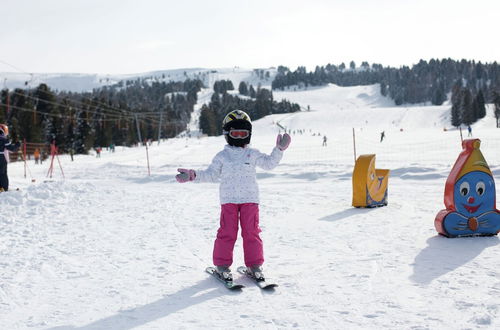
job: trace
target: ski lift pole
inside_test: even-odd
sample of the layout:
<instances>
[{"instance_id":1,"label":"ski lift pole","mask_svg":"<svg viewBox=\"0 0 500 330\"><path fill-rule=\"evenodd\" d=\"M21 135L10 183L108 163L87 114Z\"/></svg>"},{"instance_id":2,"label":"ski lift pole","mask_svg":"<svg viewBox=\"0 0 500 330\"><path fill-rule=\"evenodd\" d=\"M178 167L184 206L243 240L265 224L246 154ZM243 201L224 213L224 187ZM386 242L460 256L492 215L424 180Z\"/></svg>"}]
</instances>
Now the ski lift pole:
<instances>
[{"instance_id":1,"label":"ski lift pole","mask_svg":"<svg viewBox=\"0 0 500 330\"><path fill-rule=\"evenodd\" d=\"M353 136L353 143L354 157L354 161L356 164L356 150L355 135L355 130L356 129L352 128Z\"/></svg>"},{"instance_id":2,"label":"ski lift pole","mask_svg":"<svg viewBox=\"0 0 500 330\"><path fill-rule=\"evenodd\" d=\"M148 172L148 176L151 176L150 169L149 156L148 149L148 145L147 140L145 141L146 149L147 162Z\"/></svg>"},{"instance_id":3,"label":"ski lift pole","mask_svg":"<svg viewBox=\"0 0 500 330\"><path fill-rule=\"evenodd\" d=\"M26 149L27 148L26 145L26 139L23 139L23 151L24 167L24 178L26 178L27 162L26 158L27 154Z\"/></svg>"},{"instance_id":4,"label":"ski lift pole","mask_svg":"<svg viewBox=\"0 0 500 330\"><path fill-rule=\"evenodd\" d=\"M163 115L163 109L161 109L160 114L159 126L158 133L158 145L160 145L161 135L161 130Z\"/></svg>"},{"instance_id":5,"label":"ski lift pole","mask_svg":"<svg viewBox=\"0 0 500 330\"><path fill-rule=\"evenodd\" d=\"M139 142L140 143L142 141L140 129L139 125L138 118L137 114L134 114L136 122L137 134L138 134Z\"/></svg>"},{"instance_id":6,"label":"ski lift pole","mask_svg":"<svg viewBox=\"0 0 500 330\"><path fill-rule=\"evenodd\" d=\"M7 92L6 99L6 119L10 118L9 117L10 111L10 95L9 90L7 87L6 94Z\"/></svg>"}]
</instances>

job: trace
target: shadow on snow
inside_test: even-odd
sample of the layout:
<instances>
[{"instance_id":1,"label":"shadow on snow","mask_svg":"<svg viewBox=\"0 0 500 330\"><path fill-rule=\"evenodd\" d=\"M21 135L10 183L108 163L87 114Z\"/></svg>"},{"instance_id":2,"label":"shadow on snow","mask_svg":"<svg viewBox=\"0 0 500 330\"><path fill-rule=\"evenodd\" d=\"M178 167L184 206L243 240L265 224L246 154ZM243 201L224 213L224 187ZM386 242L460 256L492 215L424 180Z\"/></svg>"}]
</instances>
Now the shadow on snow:
<instances>
[{"instance_id":1,"label":"shadow on snow","mask_svg":"<svg viewBox=\"0 0 500 330\"><path fill-rule=\"evenodd\" d=\"M340 220L351 217L352 216L356 216L361 214L365 214L374 210L379 209L377 208L356 208L352 207L336 213L320 218L317 220L323 221L327 221L331 222Z\"/></svg>"},{"instance_id":2,"label":"shadow on snow","mask_svg":"<svg viewBox=\"0 0 500 330\"><path fill-rule=\"evenodd\" d=\"M168 316L182 310L218 297L227 294L238 294L238 292L226 291L214 278L210 277L201 281L190 287L185 288L175 293L167 295L165 297L151 303L128 310L119 311L118 313L80 327L72 326L57 326L45 330L95 330L99 329L118 330L128 330ZM213 290L199 294L198 293L212 288Z\"/></svg>"},{"instance_id":3,"label":"shadow on snow","mask_svg":"<svg viewBox=\"0 0 500 330\"><path fill-rule=\"evenodd\" d=\"M500 241L498 237L479 237L457 238L446 238L442 236L434 236L427 240L428 246L421 251L415 258L413 266L413 274L409 277L414 282L427 285L436 279L452 271L476 258L486 248L498 245Z\"/></svg>"}]
</instances>

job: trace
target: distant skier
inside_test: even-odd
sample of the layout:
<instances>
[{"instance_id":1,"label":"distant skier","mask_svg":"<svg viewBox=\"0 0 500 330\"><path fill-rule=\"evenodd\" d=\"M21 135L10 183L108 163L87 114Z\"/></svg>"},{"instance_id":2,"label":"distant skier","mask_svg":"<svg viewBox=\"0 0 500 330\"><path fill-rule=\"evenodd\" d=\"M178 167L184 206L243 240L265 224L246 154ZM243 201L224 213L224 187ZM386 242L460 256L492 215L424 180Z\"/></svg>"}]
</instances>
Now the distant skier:
<instances>
[{"instance_id":1,"label":"distant skier","mask_svg":"<svg viewBox=\"0 0 500 330\"><path fill-rule=\"evenodd\" d=\"M385 137L385 131L382 131L381 134L380 142L382 142Z\"/></svg>"},{"instance_id":2,"label":"distant skier","mask_svg":"<svg viewBox=\"0 0 500 330\"><path fill-rule=\"evenodd\" d=\"M36 148L34 152L34 154L35 164L39 164L40 158L40 152L38 148Z\"/></svg>"},{"instance_id":3,"label":"distant skier","mask_svg":"<svg viewBox=\"0 0 500 330\"><path fill-rule=\"evenodd\" d=\"M471 137L472 135L472 129L470 125L468 127L468 137Z\"/></svg>"},{"instance_id":4,"label":"distant skier","mask_svg":"<svg viewBox=\"0 0 500 330\"><path fill-rule=\"evenodd\" d=\"M8 191L9 185L9 181L7 173L8 151L12 151L14 152L18 150L20 146L20 143L12 144L11 143L8 138L9 131L8 130L8 126L4 124L0 124L0 192L4 191Z\"/></svg>"},{"instance_id":5,"label":"distant skier","mask_svg":"<svg viewBox=\"0 0 500 330\"><path fill-rule=\"evenodd\" d=\"M223 121L223 133L228 144L223 150L216 154L207 170L178 169L179 173L176 177L178 182L183 183L188 181L207 182L220 182L219 188L221 208L220 225L214 245L213 256L213 262L220 276L227 281L232 281L232 276L230 268L233 262L233 250L237 237L239 222L242 232L245 266L249 272L259 278L263 278L262 266L264 262L263 249L263 243L259 235L261 231L259 227L259 191L256 179L256 166L269 171L278 165L283 155L283 151L287 149L291 141L289 134L278 134L275 148L270 155L262 153L255 149L248 147L252 133L252 126L250 118L246 113L240 110L234 110L227 114Z\"/></svg>"},{"instance_id":6,"label":"distant skier","mask_svg":"<svg viewBox=\"0 0 500 330\"><path fill-rule=\"evenodd\" d=\"M323 142L322 146L326 147L327 145L327 139L326 135L324 136L323 137Z\"/></svg>"}]
</instances>

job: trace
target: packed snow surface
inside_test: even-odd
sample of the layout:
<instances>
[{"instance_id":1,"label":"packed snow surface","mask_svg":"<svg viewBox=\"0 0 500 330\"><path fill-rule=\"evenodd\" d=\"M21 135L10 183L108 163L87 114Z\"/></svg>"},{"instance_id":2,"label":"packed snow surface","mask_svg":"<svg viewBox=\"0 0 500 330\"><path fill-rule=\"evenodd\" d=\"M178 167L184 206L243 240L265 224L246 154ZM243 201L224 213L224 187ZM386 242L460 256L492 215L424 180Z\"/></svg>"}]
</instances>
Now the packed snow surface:
<instances>
[{"instance_id":1,"label":"packed snow surface","mask_svg":"<svg viewBox=\"0 0 500 330\"><path fill-rule=\"evenodd\" d=\"M262 291L249 280L235 273L235 280L247 286L240 292L231 292L203 271L211 262L212 248L219 221L218 184L178 184L174 177L177 167L204 169L225 143L223 137L176 138L153 143L148 149L151 173L148 177L145 146L130 148L117 147L114 153L104 150L101 157L77 155L73 162L65 154L54 160L53 178L46 177L50 161L36 166L31 159L26 169L21 161L9 164L11 191L0 194L0 329L21 329L80 330L103 329L284 329L496 329L500 328L500 271L498 265L499 237L450 239L438 236L432 223L443 204L445 181L461 149L460 132L449 125L449 106L433 107L415 106L397 107L378 94L378 86L342 88L333 85L309 90L275 92L275 99L286 98L311 110L292 114L269 116L254 122L252 146L270 154L281 125L291 132L292 142L280 165L272 171L258 171L261 193L260 218L266 258L264 271L281 286L270 292ZM354 136L357 156L375 152L377 168L391 169L388 207L359 209L351 207L352 192L351 181L354 157ZM472 127L473 137L482 139L481 149L498 183L500 179L500 130L496 128L490 107L487 116ZM233 270L243 264L242 243L240 237L235 248ZM208 102L210 91L200 92L200 102ZM328 146L321 146L326 134ZM386 138L379 142L382 130Z\"/></svg>"}]
</instances>

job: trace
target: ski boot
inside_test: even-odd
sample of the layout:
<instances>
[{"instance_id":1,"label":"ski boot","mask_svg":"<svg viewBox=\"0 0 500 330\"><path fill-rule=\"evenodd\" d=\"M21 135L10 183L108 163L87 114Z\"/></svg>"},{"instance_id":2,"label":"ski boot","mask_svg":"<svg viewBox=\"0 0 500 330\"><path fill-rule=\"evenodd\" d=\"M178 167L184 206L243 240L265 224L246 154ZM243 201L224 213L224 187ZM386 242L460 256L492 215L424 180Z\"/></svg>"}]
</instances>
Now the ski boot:
<instances>
[{"instance_id":1,"label":"ski boot","mask_svg":"<svg viewBox=\"0 0 500 330\"><path fill-rule=\"evenodd\" d=\"M216 271L221 279L222 279L227 282L232 282L233 280L232 274L230 269L229 266L225 266L224 265L220 266L216 266Z\"/></svg>"},{"instance_id":2,"label":"ski boot","mask_svg":"<svg viewBox=\"0 0 500 330\"><path fill-rule=\"evenodd\" d=\"M247 267L247 272L250 276L254 277L257 281L265 281L265 277L263 273L262 266L260 265L253 265L255 266Z\"/></svg>"}]
</instances>

